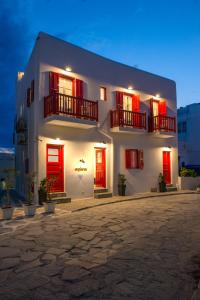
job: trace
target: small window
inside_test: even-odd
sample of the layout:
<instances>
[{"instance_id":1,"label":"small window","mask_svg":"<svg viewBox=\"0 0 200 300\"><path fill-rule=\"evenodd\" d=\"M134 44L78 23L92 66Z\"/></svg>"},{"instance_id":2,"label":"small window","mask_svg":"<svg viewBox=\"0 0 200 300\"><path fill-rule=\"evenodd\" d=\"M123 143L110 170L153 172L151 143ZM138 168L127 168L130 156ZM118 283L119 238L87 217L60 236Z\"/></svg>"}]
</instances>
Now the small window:
<instances>
[{"instance_id":1,"label":"small window","mask_svg":"<svg viewBox=\"0 0 200 300\"><path fill-rule=\"evenodd\" d=\"M104 87L100 87L100 100L106 101L107 100L106 93L106 88Z\"/></svg>"},{"instance_id":2,"label":"small window","mask_svg":"<svg viewBox=\"0 0 200 300\"><path fill-rule=\"evenodd\" d=\"M126 168L129 169L133 169L138 168L138 150L136 149L128 149L126 150L125 151L125 158Z\"/></svg>"},{"instance_id":3,"label":"small window","mask_svg":"<svg viewBox=\"0 0 200 300\"><path fill-rule=\"evenodd\" d=\"M126 169L143 169L144 167L144 165L143 150L133 149L126 149L125 152L125 163Z\"/></svg>"}]
</instances>

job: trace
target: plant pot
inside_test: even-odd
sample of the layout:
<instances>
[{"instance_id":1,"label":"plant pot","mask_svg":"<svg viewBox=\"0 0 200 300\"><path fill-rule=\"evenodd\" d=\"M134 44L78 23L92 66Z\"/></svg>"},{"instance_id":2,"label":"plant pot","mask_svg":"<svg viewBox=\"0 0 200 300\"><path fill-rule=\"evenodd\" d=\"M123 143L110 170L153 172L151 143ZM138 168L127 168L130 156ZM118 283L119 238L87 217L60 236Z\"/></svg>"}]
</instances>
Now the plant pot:
<instances>
[{"instance_id":1,"label":"plant pot","mask_svg":"<svg viewBox=\"0 0 200 300\"><path fill-rule=\"evenodd\" d=\"M159 192L166 192L166 186L165 182L160 182L159 185Z\"/></svg>"},{"instance_id":2,"label":"plant pot","mask_svg":"<svg viewBox=\"0 0 200 300\"><path fill-rule=\"evenodd\" d=\"M121 196L125 196L126 185L118 185L118 195Z\"/></svg>"},{"instance_id":3,"label":"plant pot","mask_svg":"<svg viewBox=\"0 0 200 300\"><path fill-rule=\"evenodd\" d=\"M24 208L25 216L30 217L34 216L36 211L36 206L34 205L24 205Z\"/></svg>"},{"instance_id":4,"label":"plant pot","mask_svg":"<svg viewBox=\"0 0 200 300\"><path fill-rule=\"evenodd\" d=\"M196 191L199 193L200 193L200 187L197 187Z\"/></svg>"},{"instance_id":5,"label":"plant pot","mask_svg":"<svg viewBox=\"0 0 200 300\"><path fill-rule=\"evenodd\" d=\"M44 204L44 208L46 213L54 213L55 211L55 207L56 203L54 202L45 202Z\"/></svg>"},{"instance_id":6,"label":"plant pot","mask_svg":"<svg viewBox=\"0 0 200 300\"><path fill-rule=\"evenodd\" d=\"M43 203L47 201L47 192L41 191L39 189L38 193L39 205L43 205Z\"/></svg>"},{"instance_id":7,"label":"plant pot","mask_svg":"<svg viewBox=\"0 0 200 300\"><path fill-rule=\"evenodd\" d=\"M0 210L2 210L3 218L4 220L8 220L12 219L13 214L14 210L14 207L4 207Z\"/></svg>"}]
</instances>

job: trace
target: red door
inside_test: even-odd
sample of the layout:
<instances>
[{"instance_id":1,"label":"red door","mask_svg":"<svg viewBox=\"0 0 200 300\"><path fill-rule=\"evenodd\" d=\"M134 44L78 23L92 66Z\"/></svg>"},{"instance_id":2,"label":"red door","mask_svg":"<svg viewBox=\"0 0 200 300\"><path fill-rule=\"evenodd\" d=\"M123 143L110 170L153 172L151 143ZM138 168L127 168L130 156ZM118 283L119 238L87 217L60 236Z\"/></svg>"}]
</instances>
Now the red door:
<instances>
[{"instance_id":1,"label":"red door","mask_svg":"<svg viewBox=\"0 0 200 300\"><path fill-rule=\"evenodd\" d=\"M47 164L46 168L47 178L50 178L50 176L54 176L55 177L55 181L52 187L51 192L64 192L64 167L63 150L63 146L61 145L52 145L48 144L47 147L47 157L46 164Z\"/></svg>"},{"instance_id":2,"label":"red door","mask_svg":"<svg viewBox=\"0 0 200 300\"><path fill-rule=\"evenodd\" d=\"M96 160L96 177L95 181L96 187L106 187L106 162L105 149L96 148L95 150Z\"/></svg>"},{"instance_id":3,"label":"red door","mask_svg":"<svg viewBox=\"0 0 200 300\"><path fill-rule=\"evenodd\" d=\"M165 179L166 184L171 184L171 165L170 152L168 151L163 151L163 175Z\"/></svg>"}]
</instances>

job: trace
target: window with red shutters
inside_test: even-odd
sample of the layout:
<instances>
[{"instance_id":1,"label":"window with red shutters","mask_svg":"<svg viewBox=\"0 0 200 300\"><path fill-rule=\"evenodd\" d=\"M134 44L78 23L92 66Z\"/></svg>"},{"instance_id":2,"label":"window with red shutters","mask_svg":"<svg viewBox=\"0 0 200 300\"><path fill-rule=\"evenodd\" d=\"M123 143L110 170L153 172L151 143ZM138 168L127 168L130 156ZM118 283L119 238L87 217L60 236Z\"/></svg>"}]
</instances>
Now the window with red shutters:
<instances>
[{"instance_id":1,"label":"window with red shutters","mask_svg":"<svg viewBox=\"0 0 200 300\"><path fill-rule=\"evenodd\" d=\"M136 149L126 149L125 152L125 161L126 169L133 169L138 168L138 150Z\"/></svg>"},{"instance_id":2,"label":"window with red shutters","mask_svg":"<svg viewBox=\"0 0 200 300\"><path fill-rule=\"evenodd\" d=\"M126 149L125 152L125 163L126 169L142 169L144 168L143 151L144 150L132 149Z\"/></svg>"}]
</instances>

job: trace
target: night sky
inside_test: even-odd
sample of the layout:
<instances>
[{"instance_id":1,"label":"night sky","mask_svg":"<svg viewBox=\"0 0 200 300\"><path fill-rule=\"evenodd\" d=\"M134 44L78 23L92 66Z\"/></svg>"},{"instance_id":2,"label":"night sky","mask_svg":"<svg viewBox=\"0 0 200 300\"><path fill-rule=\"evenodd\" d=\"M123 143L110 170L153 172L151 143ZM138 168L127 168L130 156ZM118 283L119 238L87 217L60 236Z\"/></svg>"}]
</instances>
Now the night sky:
<instances>
[{"instance_id":1,"label":"night sky","mask_svg":"<svg viewBox=\"0 0 200 300\"><path fill-rule=\"evenodd\" d=\"M177 82L178 107L195 102L200 102L200 0L164 0L140 0L109 0L70 0L0 0L0 128L0 146L11 147L12 143L13 122L15 113L15 87L17 71L23 71L25 67L36 37L39 31L46 32L107 57L172 79Z\"/></svg>"}]
</instances>

